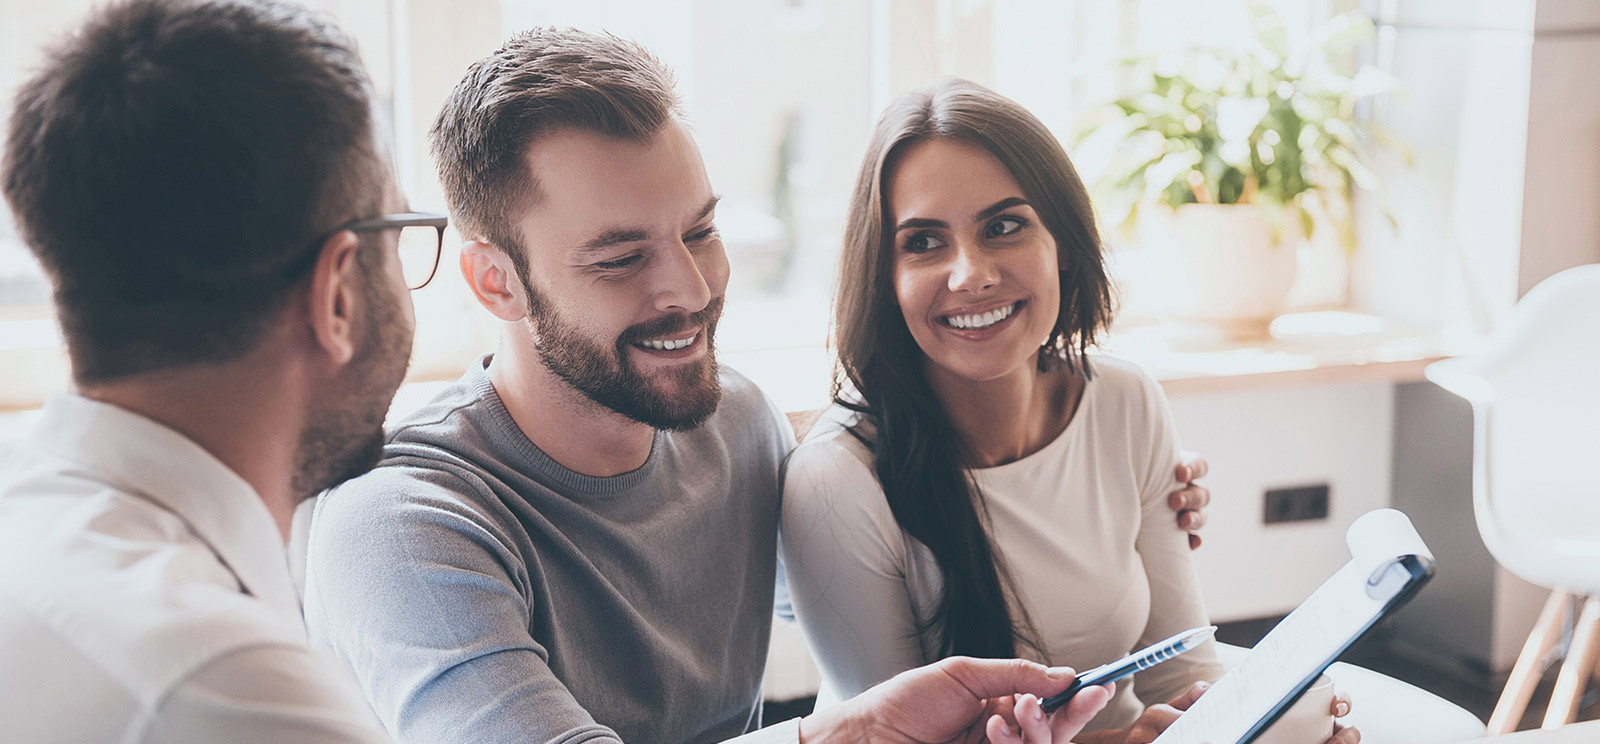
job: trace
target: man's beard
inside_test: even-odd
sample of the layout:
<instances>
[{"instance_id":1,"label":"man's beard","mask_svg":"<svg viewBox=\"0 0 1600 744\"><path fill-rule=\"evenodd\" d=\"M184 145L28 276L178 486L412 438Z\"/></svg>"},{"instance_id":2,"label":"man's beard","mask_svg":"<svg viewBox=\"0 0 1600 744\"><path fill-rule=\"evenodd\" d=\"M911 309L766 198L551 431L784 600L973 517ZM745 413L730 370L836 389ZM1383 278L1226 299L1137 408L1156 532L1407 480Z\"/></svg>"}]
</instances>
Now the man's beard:
<instances>
[{"instance_id":1,"label":"man's beard","mask_svg":"<svg viewBox=\"0 0 1600 744\"><path fill-rule=\"evenodd\" d=\"M310 418L301 435L296 455L297 468L293 482L294 493L304 499L371 470L379 461L385 439L383 425L389 407L408 367L413 337L405 322L402 299L380 286L381 267L360 266L366 279L361 288L364 306L369 309L360 346L337 380L314 393Z\"/></svg>"},{"instance_id":2,"label":"man's beard","mask_svg":"<svg viewBox=\"0 0 1600 744\"><path fill-rule=\"evenodd\" d=\"M529 297L530 323L543 365L558 377L597 405L657 429L681 431L699 427L715 410L720 400L721 388L715 356L714 333L724 305L720 296L697 313L673 315L631 326L623 331L610 349L585 336L524 278L523 283ZM703 357L647 378L634 367L627 352L634 342L664 337L699 325L707 351Z\"/></svg>"}]
</instances>

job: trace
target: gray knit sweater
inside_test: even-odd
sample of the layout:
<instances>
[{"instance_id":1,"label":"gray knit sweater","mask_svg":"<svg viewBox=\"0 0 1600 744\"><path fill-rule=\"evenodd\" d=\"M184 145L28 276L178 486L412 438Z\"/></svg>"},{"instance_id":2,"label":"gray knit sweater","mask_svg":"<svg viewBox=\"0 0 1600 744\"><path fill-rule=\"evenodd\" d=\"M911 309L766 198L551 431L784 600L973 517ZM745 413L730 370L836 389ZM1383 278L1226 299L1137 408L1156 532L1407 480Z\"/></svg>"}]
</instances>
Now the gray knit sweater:
<instances>
[{"instance_id":1,"label":"gray knit sweater","mask_svg":"<svg viewBox=\"0 0 1600 744\"><path fill-rule=\"evenodd\" d=\"M724 367L722 403L706 424L688 432L657 432L648 462L635 471L602 479L564 469L531 443L514 423L484 371L484 356L453 386L391 432L381 467L321 497L309 540L306 615L314 643L329 647L351 665L384 725L403 742L716 742L759 727L760 682L771 628L782 459L794 442L785 420L750 381Z\"/></svg>"}]
</instances>

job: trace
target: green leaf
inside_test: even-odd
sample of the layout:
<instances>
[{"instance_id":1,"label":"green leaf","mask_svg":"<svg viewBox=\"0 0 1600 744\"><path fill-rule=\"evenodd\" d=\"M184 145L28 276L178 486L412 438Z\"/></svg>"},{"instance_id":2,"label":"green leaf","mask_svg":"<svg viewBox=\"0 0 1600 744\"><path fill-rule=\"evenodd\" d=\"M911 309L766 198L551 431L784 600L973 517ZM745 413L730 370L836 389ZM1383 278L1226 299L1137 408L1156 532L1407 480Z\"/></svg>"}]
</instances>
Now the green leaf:
<instances>
[{"instance_id":1,"label":"green leaf","mask_svg":"<svg viewBox=\"0 0 1600 744\"><path fill-rule=\"evenodd\" d=\"M1352 10L1333 17L1316 25L1312 31L1312 44L1322 52L1331 54L1348 51L1358 44L1375 37L1375 26L1370 17L1358 10Z\"/></svg>"},{"instance_id":2,"label":"green leaf","mask_svg":"<svg viewBox=\"0 0 1600 744\"><path fill-rule=\"evenodd\" d=\"M1145 178L1144 199L1153 201L1158 199L1173 186L1181 186L1184 192L1190 192L1185 179L1187 174L1203 158L1200 152L1193 150L1168 152L1162 159L1145 170Z\"/></svg>"},{"instance_id":3,"label":"green leaf","mask_svg":"<svg viewBox=\"0 0 1600 744\"><path fill-rule=\"evenodd\" d=\"M1255 39L1265 51L1276 58L1266 66L1276 67L1289 56L1288 37L1280 16L1271 6L1263 2L1251 2L1248 7L1251 16Z\"/></svg>"},{"instance_id":4,"label":"green leaf","mask_svg":"<svg viewBox=\"0 0 1600 744\"><path fill-rule=\"evenodd\" d=\"M1408 145L1396 137L1386 128L1376 125L1370 125L1368 129L1375 141L1400 155L1404 164L1409 168L1415 166L1415 160L1414 153Z\"/></svg>"},{"instance_id":5,"label":"green leaf","mask_svg":"<svg viewBox=\"0 0 1600 744\"><path fill-rule=\"evenodd\" d=\"M1388 72L1372 66L1366 66L1357 71L1356 75L1351 79L1348 88L1348 93L1356 99L1362 99L1401 91L1405 87L1399 78Z\"/></svg>"},{"instance_id":6,"label":"green leaf","mask_svg":"<svg viewBox=\"0 0 1600 744\"><path fill-rule=\"evenodd\" d=\"M1330 147L1326 152L1328 159L1347 172L1356 185L1367 190L1373 190L1376 186L1376 176L1347 149L1343 147Z\"/></svg>"}]
</instances>

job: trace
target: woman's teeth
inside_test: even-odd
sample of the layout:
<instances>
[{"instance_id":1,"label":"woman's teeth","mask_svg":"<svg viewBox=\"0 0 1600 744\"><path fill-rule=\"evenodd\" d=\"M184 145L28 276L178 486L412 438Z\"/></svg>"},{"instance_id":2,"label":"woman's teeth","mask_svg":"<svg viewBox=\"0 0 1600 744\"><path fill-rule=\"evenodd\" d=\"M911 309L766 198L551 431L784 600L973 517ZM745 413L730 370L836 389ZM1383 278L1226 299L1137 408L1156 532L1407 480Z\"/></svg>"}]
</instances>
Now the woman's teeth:
<instances>
[{"instance_id":1,"label":"woman's teeth","mask_svg":"<svg viewBox=\"0 0 1600 744\"><path fill-rule=\"evenodd\" d=\"M957 329L979 329L991 326L1007 318L1015 311L1018 304L1014 303L984 313L964 315L949 316L944 319L945 323Z\"/></svg>"}]
</instances>

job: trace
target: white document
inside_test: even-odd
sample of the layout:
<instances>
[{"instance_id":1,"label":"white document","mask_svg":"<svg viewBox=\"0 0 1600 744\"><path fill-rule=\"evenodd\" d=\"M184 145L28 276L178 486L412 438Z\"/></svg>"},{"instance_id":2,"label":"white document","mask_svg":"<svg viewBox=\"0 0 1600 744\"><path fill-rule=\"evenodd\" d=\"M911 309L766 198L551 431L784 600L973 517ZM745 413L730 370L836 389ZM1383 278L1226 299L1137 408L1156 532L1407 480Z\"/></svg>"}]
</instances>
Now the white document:
<instances>
[{"instance_id":1,"label":"white document","mask_svg":"<svg viewBox=\"0 0 1600 744\"><path fill-rule=\"evenodd\" d=\"M1255 736L1349 646L1387 612L1403 604L1432 573L1433 557L1406 516L1397 510L1383 509L1364 514L1351 525L1346 536L1352 559L1259 642L1247 658L1220 678L1188 711L1154 741L1158 744L1240 744Z\"/></svg>"}]
</instances>

